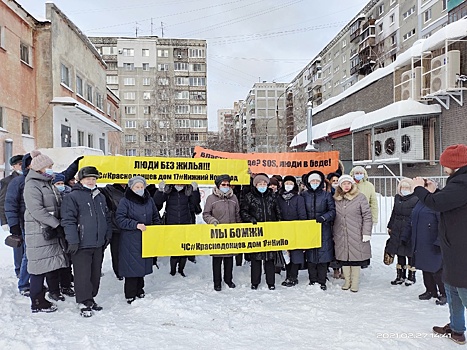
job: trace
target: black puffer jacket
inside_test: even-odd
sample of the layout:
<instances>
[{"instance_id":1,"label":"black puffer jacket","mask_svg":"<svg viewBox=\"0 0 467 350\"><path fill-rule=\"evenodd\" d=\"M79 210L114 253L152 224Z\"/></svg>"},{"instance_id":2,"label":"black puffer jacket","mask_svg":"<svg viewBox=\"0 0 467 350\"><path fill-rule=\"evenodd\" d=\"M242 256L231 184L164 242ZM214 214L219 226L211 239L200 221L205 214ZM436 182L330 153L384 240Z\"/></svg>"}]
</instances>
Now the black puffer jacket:
<instances>
[{"instance_id":1,"label":"black puffer jacket","mask_svg":"<svg viewBox=\"0 0 467 350\"><path fill-rule=\"evenodd\" d=\"M166 185L163 192L158 190L154 196L154 201L158 210L161 210L165 202L165 217L163 217L164 224L194 224L194 209L200 202L200 194L198 190L193 190L192 185L185 185L181 191L177 191L174 185Z\"/></svg>"},{"instance_id":2,"label":"black puffer jacket","mask_svg":"<svg viewBox=\"0 0 467 350\"><path fill-rule=\"evenodd\" d=\"M112 232L120 232L120 228L116 221L116 213L120 200L124 197L125 189L121 184L110 184L100 189L101 192L106 198L107 205L111 213L112 225Z\"/></svg>"},{"instance_id":3,"label":"black puffer jacket","mask_svg":"<svg viewBox=\"0 0 467 350\"><path fill-rule=\"evenodd\" d=\"M251 187L250 192L246 194L241 204L240 210L240 214L243 222L260 222L281 221L282 217L280 209L272 190L268 189L265 193L260 193L255 187ZM255 253L251 254L251 259L258 260L277 260L276 251L269 252Z\"/></svg>"}]
</instances>

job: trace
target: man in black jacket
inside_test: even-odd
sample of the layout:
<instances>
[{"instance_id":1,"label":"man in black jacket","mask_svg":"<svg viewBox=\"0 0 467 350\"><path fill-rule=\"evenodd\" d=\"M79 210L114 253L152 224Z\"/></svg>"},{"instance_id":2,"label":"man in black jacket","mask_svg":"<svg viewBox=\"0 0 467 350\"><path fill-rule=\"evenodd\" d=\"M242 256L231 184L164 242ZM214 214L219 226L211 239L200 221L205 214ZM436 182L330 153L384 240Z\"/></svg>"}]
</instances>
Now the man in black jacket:
<instances>
[{"instance_id":1,"label":"man in black jacket","mask_svg":"<svg viewBox=\"0 0 467 350\"><path fill-rule=\"evenodd\" d=\"M446 335L452 340L460 344L466 344L466 339L464 333L466 329L465 324L465 309L467 305L467 256L466 252L467 240L467 145L460 144L447 147L440 157L440 163L449 177L446 185L443 189L434 193L429 192L424 186L426 180L420 177L414 178L414 192L425 205L431 209L440 212L439 236L443 261L443 276L450 313L450 323L443 327L433 326L434 333Z\"/></svg>"}]
</instances>

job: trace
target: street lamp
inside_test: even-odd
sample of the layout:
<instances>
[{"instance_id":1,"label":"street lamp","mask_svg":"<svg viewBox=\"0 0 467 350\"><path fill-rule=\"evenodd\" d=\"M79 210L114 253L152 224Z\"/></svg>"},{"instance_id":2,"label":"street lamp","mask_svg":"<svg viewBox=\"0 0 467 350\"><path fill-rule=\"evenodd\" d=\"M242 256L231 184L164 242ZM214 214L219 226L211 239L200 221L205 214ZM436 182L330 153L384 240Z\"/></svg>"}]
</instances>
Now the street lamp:
<instances>
[{"instance_id":1,"label":"street lamp","mask_svg":"<svg viewBox=\"0 0 467 350\"><path fill-rule=\"evenodd\" d=\"M269 139L268 126L269 122L275 118L276 117L271 117L267 119L266 124L266 133L267 153L269 153Z\"/></svg>"},{"instance_id":2,"label":"street lamp","mask_svg":"<svg viewBox=\"0 0 467 350\"><path fill-rule=\"evenodd\" d=\"M314 146L313 144L312 127L312 103L310 100L307 104L307 145L305 149L305 151L315 152L318 151Z\"/></svg>"}]
</instances>

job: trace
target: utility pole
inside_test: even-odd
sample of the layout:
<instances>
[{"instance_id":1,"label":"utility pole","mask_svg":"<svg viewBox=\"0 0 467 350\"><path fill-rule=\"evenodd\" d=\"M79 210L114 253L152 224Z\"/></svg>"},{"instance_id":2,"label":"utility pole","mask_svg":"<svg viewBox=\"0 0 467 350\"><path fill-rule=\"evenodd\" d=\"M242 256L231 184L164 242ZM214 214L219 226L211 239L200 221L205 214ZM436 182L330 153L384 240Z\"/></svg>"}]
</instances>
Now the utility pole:
<instances>
[{"instance_id":1,"label":"utility pole","mask_svg":"<svg viewBox=\"0 0 467 350\"><path fill-rule=\"evenodd\" d=\"M161 22L161 36L163 39L164 35L164 24L165 23Z\"/></svg>"},{"instance_id":2,"label":"utility pole","mask_svg":"<svg viewBox=\"0 0 467 350\"><path fill-rule=\"evenodd\" d=\"M151 18L151 28L150 26L151 32L151 36L153 36L153 18Z\"/></svg>"}]
</instances>

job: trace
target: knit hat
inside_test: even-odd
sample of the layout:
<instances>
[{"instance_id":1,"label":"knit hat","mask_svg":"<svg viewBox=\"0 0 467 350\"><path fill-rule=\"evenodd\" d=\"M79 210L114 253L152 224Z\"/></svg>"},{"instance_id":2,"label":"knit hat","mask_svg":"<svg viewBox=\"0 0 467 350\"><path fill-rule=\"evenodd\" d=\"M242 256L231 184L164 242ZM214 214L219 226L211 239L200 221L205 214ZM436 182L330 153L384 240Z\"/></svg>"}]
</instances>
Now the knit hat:
<instances>
[{"instance_id":1,"label":"knit hat","mask_svg":"<svg viewBox=\"0 0 467 350\"><path fill-rule=\"evenodd\" d=\"M134 176L136 177L132 177L128 182L128 185L130 189L136 184L138 183L142 183L145 189L147 185L147 184L145 179L143 177L139 176Z\"/></svg>"},{"instance_id":2,"label":"knit hat","mask_svg":"<svg viewBox=\"0 0 467 350\"><path fill-rule=\"evenodd\" d=\"M21 162L22 162L23 156L24 155L14 155L16 156L12 156L9 161L10 165L12 165L12 166Z\"/></svg>"},{"instance_id":3,"label":"knit hat","mask_svg":"<svg viewBox=\"0 0 467 350\"><path fill-rule=\"evenodd\" d=\"M222 174L222 175L217 176L215 180L215 184L218 189L220 185L220 184L225 181L229 182L229 183L231 182L231 178L230 176L226 174Z\"/></svg>"},{"instance_id":4,"label":"knit hat","mask_svg":"<svg viewBox=\"0 0 467 350\"><path fill-rule=\"evenodd\" d=\"M399 188L403 187L403 185L407 185L408 187L413 188L413 180L409 178L402 178L399 183L398 189Z\"/></svg>"},{"instance_id":5,"label":"knit hat","mask_svg":"<svg viewBox=\"0 0 467 350\"><path fill-rule=\"evenodd\" d=\"M269 177L264 174L259 174L255 176L253 180L253 186L255 186L256 187L259 182L264 181L268 184L270 183L270 181Z\"/></svg>"},{"instance_id":6,"label":"knit hat","mask_svg":"<svg viewBox=\"0 0 467 350\"><path fill-rule=\"evenodd\" d=\"M453 145L446 148L440 157L440 164L445 167L452 169L457 169L467 165L467 146L463 144L456 144L458 145Z\"/></svg>"},{"instance_id":7,"label":"knit hat","mask_svg":"<svg viewBox=\"0 0 467 350\"><path fill-rule=\"evenodd\" d=\"M50 167L54 164L54 163L51 158L37 150L34 150L30 152L32 159L30 166L32 170L38 171L45 168Z\"/></svg>"},{"instance_id":8,"label":"knit hat","mask_svg":"<svg viewBox=\"0 0 467 350\"><path fill-rule=\"evenodd\" d=\"M338 183L339 187L341 187L342 183L346 181L348 181L353 184L355 184L355 182L353 178L349 175L343 175L339 178Z\"/></svg>"},{"instance_id":9,"label":"knit hat","mask_svg":"<svg viewBox=\"0 0 467 350\"><path fill-rule=\"evenodd\" d=\"M321 176L317 173L313 173L309 175L307 180L309 184L311 180L317 180L321 182L322 180Z\"/></svg>"},{"instance_id":10,"label":"knit hat","mask_svg":"<svg viewBox=\"0 0 467 350\"><path fill-rule=\"evenodd\" d=\"M278 178L272 177L270 179L270 185L274 185L278 187L279 187L279 181L276 179Z\"/></svg>"},{"instance_id":11,"label":"knit hat","mask_svg":"<svg viewBox=\"0 0 467 350\"><path fill-rule=\"evenodd\" d=\"M65 176L61 173L54 173L54 177L52 181L53 185L54 184L58 182L62 182L60 181L64 182L65 180Z\"/></svg>"},{"instance_id":12,"label":"knit hat","mask_svg":"<svg viewBox=\"0 0 467 350\"><path fill-rule=\"evenodd\" d=\"M352 171L352 174L359 173L363 173L363 174L365 173L365 169L361 166L356 166L352 169L351 173Z\"/></svg>"}]
</instances>

